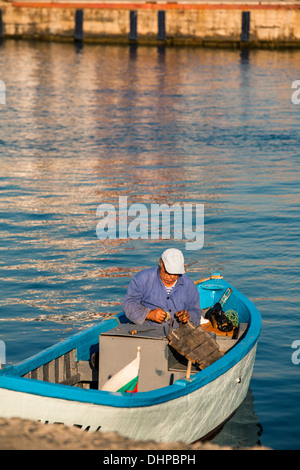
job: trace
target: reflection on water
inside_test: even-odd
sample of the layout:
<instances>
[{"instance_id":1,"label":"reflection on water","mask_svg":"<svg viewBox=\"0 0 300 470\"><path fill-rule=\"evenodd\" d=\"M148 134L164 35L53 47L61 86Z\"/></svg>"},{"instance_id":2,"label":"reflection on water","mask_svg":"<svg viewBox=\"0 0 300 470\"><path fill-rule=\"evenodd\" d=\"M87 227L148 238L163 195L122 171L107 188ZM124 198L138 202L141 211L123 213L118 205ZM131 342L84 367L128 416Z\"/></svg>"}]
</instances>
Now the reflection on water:
<instances>
[{"instance_id":1,"label":"reflection on water","mask_svg":"<svg viewBox=\"0 0 300 470\"><path fill-rule=\"evenodd\" d=\"M202 251L185 251L185 240L172 241L173 246L183 249L191 278L197 280L217 271L253 300L263 315L263 328L251 385L260 419L264 419L265 445L282 448L282 430L291 434L283 446L296 446L299 441L300 407L296 397L299 390L295 367L291 362L289 338L299 339L299 294L297 274L299 270L299 108L291 103L291 84L298 76L299 52L247 51L226 51L198 49L131 48L106 46L85 46L79 49L70 44L47 44L5 40L0 49L1 80L6 84L6 105L1 107L0 150L1 154L0 197L1 268L0 273L0 338L6 341L8 362L16 362L97 321L98 316L118 312L130 278L139 270L155 265L163 249L171 245L169 240L99 240L96 235L96 208L102 203L118 204L119 195L128 196L128 203L199 203L205 205L205 241ZM270 396L269 389L276 389L278 377L289 380L289 390L277 387L278 393ZM290 415L295 427L285 429ZM290 408L276 405L288 402L295 405ZM273 427L274 420L283 424Z\"/></svg>"}]
</instances>

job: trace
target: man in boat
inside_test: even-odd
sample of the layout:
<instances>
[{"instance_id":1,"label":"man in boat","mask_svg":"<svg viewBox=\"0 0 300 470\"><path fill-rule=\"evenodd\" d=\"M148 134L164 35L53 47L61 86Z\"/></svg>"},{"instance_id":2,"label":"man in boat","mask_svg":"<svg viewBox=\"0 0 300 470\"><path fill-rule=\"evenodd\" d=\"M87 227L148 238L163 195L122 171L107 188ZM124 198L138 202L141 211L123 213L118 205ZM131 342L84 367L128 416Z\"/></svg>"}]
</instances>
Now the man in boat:
<instances>
[{"instance_id":1,"label":"man in boat","mask_svg":"<svg viewBox=\"0 0 300 470\"><path fill-rule=\"evenodd\" d=\"M134 323L141 325L146 322L153 325L161 324L165 321L169 321L170 317L173 324L173 328L178 328L181 324L191 320L195 325L199 326L202 313L200 306L199 292L194 283L185 272L184 261L184 257L181 251L174 248L164 250L160 259L157 267L146 269L137 274L131 281L128 287L127 293L122 304L123 309L128 319Z\"/></svg>"}]
</instances>

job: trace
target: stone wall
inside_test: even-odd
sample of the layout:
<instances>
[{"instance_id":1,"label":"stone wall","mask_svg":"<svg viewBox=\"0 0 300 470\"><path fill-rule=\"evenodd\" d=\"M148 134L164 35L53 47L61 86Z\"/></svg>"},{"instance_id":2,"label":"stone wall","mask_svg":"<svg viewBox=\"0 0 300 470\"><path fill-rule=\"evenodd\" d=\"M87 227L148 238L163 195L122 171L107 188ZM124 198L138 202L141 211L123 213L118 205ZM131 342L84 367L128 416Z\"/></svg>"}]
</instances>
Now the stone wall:
<instances>
[{"instance_id":1,"label":"stone wall","mask_svg":"<svg viewBox=\"0 0 300 470\"><path fill-rule=\"evenodd\" d=\"M124 3L54 3L19 1L21 2L5 2L0 4L2 15L2 38L17 38L74 41L76 28L77 39L89 42L115 42L149 44L218 46L223 47L285 47L300 47L300 5L292 3L269 4L251 3L246 4L234 3L215 4L211 3L180 4L176 3L138 3L134 4ZM76 10L80 12L82 22L75 26Z\"/></svg>"}]
</instances>

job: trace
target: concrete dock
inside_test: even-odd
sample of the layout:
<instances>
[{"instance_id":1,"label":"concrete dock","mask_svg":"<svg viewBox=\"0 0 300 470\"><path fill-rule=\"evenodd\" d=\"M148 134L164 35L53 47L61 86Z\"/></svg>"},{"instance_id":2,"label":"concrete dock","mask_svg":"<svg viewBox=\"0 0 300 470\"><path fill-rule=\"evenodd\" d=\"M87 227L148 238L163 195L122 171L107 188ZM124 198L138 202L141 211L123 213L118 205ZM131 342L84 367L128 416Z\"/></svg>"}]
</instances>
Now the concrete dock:
<instances>
[{"instance_id":1,"label":"concrete dock","mask_svg":"<svg viewBox=\"0 0 300 470\"><path fill-rule=\"evenodd\" d=\"M20 0L18 1L0 1L0 35L2 39L11 38L62 41L79 41L93 43L112 43L174 46L179 45L240 48L300 48L300 1L228 1L185 1L171 2L141 1L129 2L120 0L115 2L79 1L32 1Z\"/></svg>"}]
</instances>

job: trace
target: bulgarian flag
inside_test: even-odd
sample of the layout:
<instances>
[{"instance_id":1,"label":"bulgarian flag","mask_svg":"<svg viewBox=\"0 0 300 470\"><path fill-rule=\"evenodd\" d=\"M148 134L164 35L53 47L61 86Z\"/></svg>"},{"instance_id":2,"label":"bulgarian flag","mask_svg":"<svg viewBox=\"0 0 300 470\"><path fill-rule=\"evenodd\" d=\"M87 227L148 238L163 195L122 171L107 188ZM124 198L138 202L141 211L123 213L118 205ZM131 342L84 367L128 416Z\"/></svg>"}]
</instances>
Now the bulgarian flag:
<instances>
[{"instance_id":1,"label":"bulgarian flag","mask_svg":"<svg viewBox=\"0 0 300 470\"><path fill-rule=\"evenodd\" d=\"M137 356L132 362L127 365L116 374L109 379L103 386L101 390L105 391L122 392L129 392L133 393L137 392L138 386L139 371L140 363L141 348L139 345L137 348Z\"/></svg>"}]
</instances>

